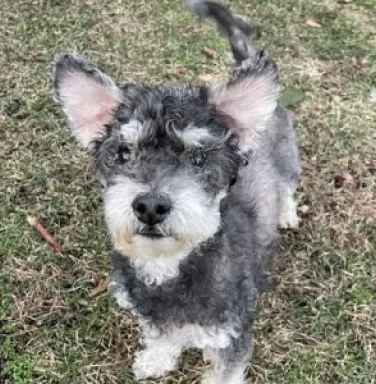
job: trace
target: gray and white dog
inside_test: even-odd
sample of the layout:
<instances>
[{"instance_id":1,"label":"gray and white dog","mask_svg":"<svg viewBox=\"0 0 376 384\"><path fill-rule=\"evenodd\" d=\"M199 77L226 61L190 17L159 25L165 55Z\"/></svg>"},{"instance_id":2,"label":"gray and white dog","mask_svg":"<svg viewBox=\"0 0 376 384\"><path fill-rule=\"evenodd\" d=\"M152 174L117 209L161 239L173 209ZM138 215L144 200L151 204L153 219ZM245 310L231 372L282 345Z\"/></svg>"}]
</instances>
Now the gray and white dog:
<instances>
[{"instance_id":1,"label":"gray and white dog","mask_svg":"<svg viewBox=\"0 0 376 384\"><path fill-rule=\"evenodd\" d=\"M54 63L54 81L55 99L60 104L78 141L92 153L103 191L104 212L113 247L111 254L114 272L110 286L120 306L137 314L143 329L145 348L137 354L133 367L136 378L158 377L176 368L179 356L185 348L200 347L213 367L202 381L207 384L238 384L244 382L244 373L252 351L251 323L255 307L255 293L261 290L267 277L272 244L279 225L284 228L298 226L298 219L293 198L300 169L299 158L294 131L286 111L278 103L278 70L272 59L263 52L256 52L249 46L250 28L242 19L231 14L227 8L211 1L189 1L189 7L200 16L213 18L229 38L236 64L230 78L222 84L211 87L200 85L172 84L157 86L117 83L101 71L90 66L83 57L67 54L58 56Z\"/></svg>"}]
</instances>

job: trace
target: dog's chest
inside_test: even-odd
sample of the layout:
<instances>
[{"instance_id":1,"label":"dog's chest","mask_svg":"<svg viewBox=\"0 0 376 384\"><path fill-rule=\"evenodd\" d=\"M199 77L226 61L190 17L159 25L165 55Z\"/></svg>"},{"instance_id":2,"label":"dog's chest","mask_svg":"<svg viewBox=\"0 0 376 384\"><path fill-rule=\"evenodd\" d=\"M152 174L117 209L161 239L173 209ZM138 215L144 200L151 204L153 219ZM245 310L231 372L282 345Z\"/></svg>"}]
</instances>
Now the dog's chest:
<instances>
[{"instance_id":1,"label":"dog's chest","mask_svg":"<svg viewBox=\"0 0 376 384\"><path fill-rule=\"evenodd\" d=\"M195 316L194 313L204 306L205 307L211 296L211 274L210 263L207 258L191 258L180 263L177 275L166 280L159 284L149 282L145 276L140 276L137 269L126 259L119 260L113 257L115 263L116 273L119 277L120 284L116 283L119 288L117 293L115 293L119 303L125 309L134 308L138 314L152 319L156 322L160 322L169 317L176 316L187 319Z\"/></svg>"}]
</instances>

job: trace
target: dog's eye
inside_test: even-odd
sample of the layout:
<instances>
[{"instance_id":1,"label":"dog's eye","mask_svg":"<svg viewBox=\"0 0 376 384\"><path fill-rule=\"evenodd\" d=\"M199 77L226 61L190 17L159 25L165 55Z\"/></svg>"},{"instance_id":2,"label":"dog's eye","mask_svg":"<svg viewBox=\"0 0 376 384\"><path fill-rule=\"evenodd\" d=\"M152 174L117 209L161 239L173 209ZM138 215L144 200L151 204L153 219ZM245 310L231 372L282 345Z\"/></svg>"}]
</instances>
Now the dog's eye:
<instances>
[{"instance_id":1,"label":"dog's eye","mask_svg":"<svg viewBox=\"0 0 376 384\"><path fill-rule=\"evenodd\" d=\"M125 147L121 147L120 149L119 147L118 158L120 162L120 163L124 163L130 160L131 156L131 152L130 152L129 148Z\"/></svg>"},{"instance_id":2,"label":"dog's eye","mask_svg":"<svg viewBox=\"0 0 376 384\"><path fill-rule=\"evenodd\" d=\"M197 153L199 154L195 154L192 158L192 164L198 167L202 167L206 164L207 156L201 153Z\"/></svg>"},{"instance_id":3,"label":"dog's eye","mask_svg":"<svg viewBox=\"0 0 376 384\"><path fill-rule=\"evenodd\" d=\"M235 176L230 179L230 184L228 185L233 186L237 181L237 176Z\"/></svg>"}]
</instances>

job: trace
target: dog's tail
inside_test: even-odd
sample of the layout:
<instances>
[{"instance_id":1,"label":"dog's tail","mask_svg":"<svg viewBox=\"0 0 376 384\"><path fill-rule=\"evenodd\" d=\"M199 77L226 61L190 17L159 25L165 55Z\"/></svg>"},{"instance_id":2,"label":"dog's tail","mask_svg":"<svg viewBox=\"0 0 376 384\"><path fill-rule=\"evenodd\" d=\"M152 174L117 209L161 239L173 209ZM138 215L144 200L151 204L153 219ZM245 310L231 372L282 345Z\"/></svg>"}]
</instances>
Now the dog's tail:
<instances>
[{"instance_id":1,"label":"dog's tail","mask_svg":"<svg viewBox=\"0 0 376 384\"><path fill-rule=\"evenodd\" d=\"M250 40L252 33L252 29L243 18L231 13L229 9L224 6L213 1L199 0L186 0L187 5L193 12L202 17L212 18L217 23L219 31L225 33L229 39L231 48L236 64L240 64L243 61L251 57L254 52L250 44Z\"/></svg>"}]
</instances>

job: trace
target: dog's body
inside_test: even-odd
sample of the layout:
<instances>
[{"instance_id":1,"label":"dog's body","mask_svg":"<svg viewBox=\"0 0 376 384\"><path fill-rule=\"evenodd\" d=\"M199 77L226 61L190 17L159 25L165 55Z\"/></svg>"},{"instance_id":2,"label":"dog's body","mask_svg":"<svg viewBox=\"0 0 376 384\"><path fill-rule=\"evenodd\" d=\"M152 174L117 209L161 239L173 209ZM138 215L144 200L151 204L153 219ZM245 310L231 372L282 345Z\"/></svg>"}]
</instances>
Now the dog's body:
<instances>
[{"instance_id":1,"label":"dog's body","mask_svg":"<svg viewBox=\"0 0 376 384\"><path fill-rule=\"evenodd\" d=\"M204 379L207 384L242 384L245 369L251 355L251 323L255 305L254 294L261 290L267 278L271 247L278 227L295 227L298 223L293 197L300 168L294 132L286 111L278 104L278 73L275 65L266 54L253 52L247 44L249 30L246 24L215 3L196 1L190 5L200 15L213 17L228 34L237 65L232 77L224 86L214 88L173 85L154 87L115 83L100 71L89 67L84 59L70 55L60 56L55 63L55 92L81 144L92 151L103 188L106 221L115 246L112 255L114 274L110 287L121 307L132 310L139 316L144 332L145 349L138 353L134 365L136 378L157 377L175 368L181 351L189 347L203 348L205 357L213 362L213 372Z\"/></svg>"}]
</instances>

